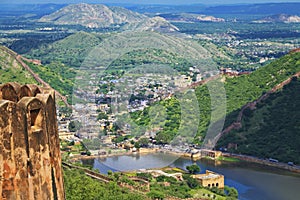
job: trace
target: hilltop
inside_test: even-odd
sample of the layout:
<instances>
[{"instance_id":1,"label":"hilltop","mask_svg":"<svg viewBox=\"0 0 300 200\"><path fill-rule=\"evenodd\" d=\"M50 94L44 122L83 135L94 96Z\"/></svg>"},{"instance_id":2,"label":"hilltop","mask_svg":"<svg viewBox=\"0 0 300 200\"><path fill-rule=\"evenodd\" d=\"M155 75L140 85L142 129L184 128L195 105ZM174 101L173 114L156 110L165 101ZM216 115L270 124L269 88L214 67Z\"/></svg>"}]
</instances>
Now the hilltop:
<instances>
[{"instance_id":1,"label":"hilltop","mask_svg":"<svg viewBox=\"0 0 300 200\"><path fill-rule=\"evenodd\" d=\"M74 4L66 6L53 13L49 15L44 16L38 21L43 22L52 22L56 24L61 24L65 25L76 24L91 28L107 27L114 24L119 24L139 22L142 20L147 19L147 17L141 14L119 7L108 7L104 5L94 5L82 3L80 4Z\"/></svg>"},{"instance_id":2,"label":"hilltop","mask_svg":"<svg viewBox=\"0 0 300 200\"><path fill-rule=\"evenodd\" d=\"M286 13L292 15L296 15L300 13L299 9L299 5L300 5L298 2L288 2L286 3L268 3L254 4L234 5L226 5L214 6L206 8L202 13L207 14L239 14L258 15L274 15L280 13Z\"/></svg>"},{"instance_id":3,"label":"hilltop","mask_svg":"<svg viewBox=\"0 0 300 200\"><path fill-rule=\"evenodd\" d=\"M165 33L167 33L179 31L179 28L173 25L163 17L156 16L156 17L149 18L139 23L131 24L126 25L124 28L125 29L140 31L155 31Z\"/></svg>"}]
</instances>

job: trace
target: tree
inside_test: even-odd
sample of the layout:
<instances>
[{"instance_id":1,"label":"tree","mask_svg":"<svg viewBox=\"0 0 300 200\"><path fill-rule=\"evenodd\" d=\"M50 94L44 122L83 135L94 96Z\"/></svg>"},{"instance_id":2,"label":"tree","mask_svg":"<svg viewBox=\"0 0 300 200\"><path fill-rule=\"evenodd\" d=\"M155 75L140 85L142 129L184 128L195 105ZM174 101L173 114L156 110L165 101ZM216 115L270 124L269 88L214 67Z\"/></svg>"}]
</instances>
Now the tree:
<instances>
[{"instance_id":1,"label":"tree","mask_svg":"<svg viewBox=\"0 0 300 200\"><path fill-rule=\"evenodd\" d=\"M193 189L198 187L199 186L200 186L199 182L195 179L186 174L184 177L183 177L189 187Z\"/></svg>"},{"instance_id":2,"label":"tree","mask_svg":"<svg viewBox=\"0 0 300 200\"><path fill-rule=\"evenodd\" d=\"M79 121L75 120L77 121L71 121L69 124L68 128L70 132L75 132L79 130L82 126L82 125Z\"/></svg>"},{"instance_id":3,"label":"tree","mask_svg":"<svg viewBox=\"0 0 300 200\"><path fill-rule=\"evenodd\" d=\"M152 179L152 175L149 173L137 173L137 177L145 178L151 180Z\"/></svg>"},{"instance_id":4,"label":"tree","mask_svg":"<svg viewBox=\"0 0 300 200\"><path fill-rule=\"evenodd\" d=\"M101 119L107 120L108 118L107 114L103 113L104 112L100 112L97 117L97 120L103 120Z\"/></svg>"},{"instance_id":5,"label":"tree","mask_svg":"<svg viewBox=\"0 0 300 200\"><path fill-rule=\"evenodd\" d=\"M238 198L238 192L235 188L231 187L225 186L225 188L224 188L227 192L228 197Z\"/></svg>"},{"instance_id":6,"label":"tree","mask_svg":"<svg viewBox=\"0 0 300 200\"><path fill-rule=\"evenodd\" d=\"M140 138L139 141L141 147L147 147L149 143L149 139L147 138Z\"/></svg>"},{"instance_id":7,"label":"tree","mask_svg":"<svg viewBox=\"0 0 300 200\"><path fill-rule=\"evenodd\" d=\"M154 190L148 193L147 194L148 197L152 199L157 199L161 200L165 198L165 194L164 196L163 192Z\"/></svg>"},{"instance_id":8,"label":"tree","mask_svg":"<svg viewBox=\"0 0 300 200\"><path fill-rule=\"evenodd\" d=\"M89 151L87 151L86 154L87 156L91 156L91 152Z\"/></svg>"},{"instance_id":9,"label":"tree","mask_svg":"<svg viewBox=\"0 0 300 200\"><path fill-rule=\"evenodd\" d=\"M188 173L194 174L198 172L200 172L200 167L198 165L194 164L186 167L186 169L190 172Z\"/></svg>"},{"instance_id":10,"label":"tree","mask_svg":"<svg viewBox=\"0 0 300 200\"><path fill-rule=\"evenodd\" d=\"M134 145L135 148L139 149L140 147L140 143L139 142L135 142Z\"/></svg>"}]
</instances>

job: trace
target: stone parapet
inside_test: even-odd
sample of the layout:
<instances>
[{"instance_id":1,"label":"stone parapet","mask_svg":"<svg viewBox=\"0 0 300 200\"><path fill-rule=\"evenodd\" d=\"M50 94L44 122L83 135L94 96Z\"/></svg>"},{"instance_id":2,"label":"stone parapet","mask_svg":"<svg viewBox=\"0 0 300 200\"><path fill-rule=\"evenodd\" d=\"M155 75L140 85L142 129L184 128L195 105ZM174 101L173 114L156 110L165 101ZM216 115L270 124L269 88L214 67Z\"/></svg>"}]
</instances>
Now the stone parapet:
<instances>
[{"instance_id":1,"label":"stone parapet","mask_svg":"<svg viewBox=\"0 0 300 200\"><path fill-rule=\"evenodd\" d=\"M53 90L32 85L20 85L17 83L7 83L0 86L0 195L0 199L15 200L22 200L65 199L61 166L61 161L55 102L55 94Z\"/></svg>"}]
</instances>

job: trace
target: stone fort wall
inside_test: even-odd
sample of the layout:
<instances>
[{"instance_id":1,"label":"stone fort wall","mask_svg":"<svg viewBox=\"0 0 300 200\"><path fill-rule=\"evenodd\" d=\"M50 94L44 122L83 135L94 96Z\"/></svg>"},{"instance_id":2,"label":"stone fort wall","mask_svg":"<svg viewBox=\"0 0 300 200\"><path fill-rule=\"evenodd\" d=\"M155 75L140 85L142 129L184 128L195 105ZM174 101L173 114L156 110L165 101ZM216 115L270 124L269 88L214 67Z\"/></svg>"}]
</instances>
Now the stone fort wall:
<instances>
[{"instance_id":1,"label":"stone fort wall","mask_svg":"<svg viewBox=\"0 0 300 200\"><path fill-rule=\"evenodd\" d=\"M7 200L33 200L56 199L61 200L65 199L61 166L61 161L60 148L56 115L55 99L55 95L54 91L46 88L42 88L35 85L20 85L16 83L7 83L0 86L0 195L0 199Z\"/></svg>"}]
</instances>

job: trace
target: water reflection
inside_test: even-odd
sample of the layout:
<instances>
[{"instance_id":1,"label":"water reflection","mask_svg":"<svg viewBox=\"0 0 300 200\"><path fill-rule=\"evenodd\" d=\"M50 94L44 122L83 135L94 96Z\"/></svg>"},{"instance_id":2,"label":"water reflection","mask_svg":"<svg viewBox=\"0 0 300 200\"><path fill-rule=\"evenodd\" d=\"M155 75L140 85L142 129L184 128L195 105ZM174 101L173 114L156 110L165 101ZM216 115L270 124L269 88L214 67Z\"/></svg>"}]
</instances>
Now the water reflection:
<instances>
[{"instance_id":1,"label":"water reflection","mask_svg":"<svg viewBox=\"0 0 300 200\"><path fill-rule=\"evenodd\" d=\"M89 166L94 166L95 159L85 159L87 160L82 160L82 164Z\"/></svg>"}]
</instances>

